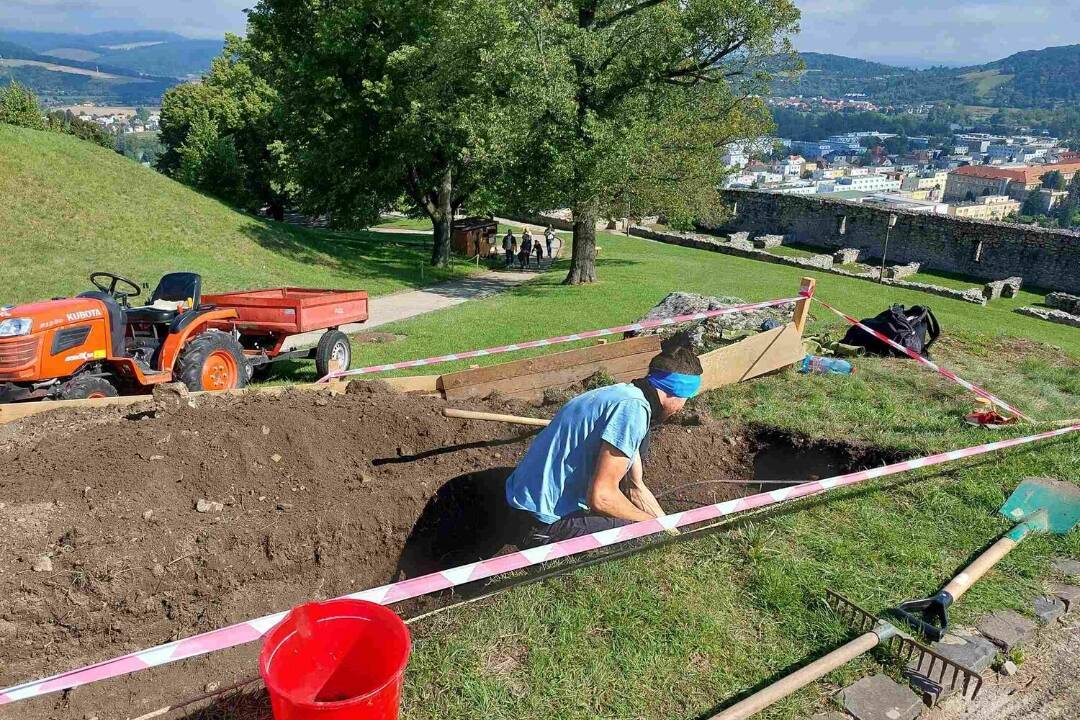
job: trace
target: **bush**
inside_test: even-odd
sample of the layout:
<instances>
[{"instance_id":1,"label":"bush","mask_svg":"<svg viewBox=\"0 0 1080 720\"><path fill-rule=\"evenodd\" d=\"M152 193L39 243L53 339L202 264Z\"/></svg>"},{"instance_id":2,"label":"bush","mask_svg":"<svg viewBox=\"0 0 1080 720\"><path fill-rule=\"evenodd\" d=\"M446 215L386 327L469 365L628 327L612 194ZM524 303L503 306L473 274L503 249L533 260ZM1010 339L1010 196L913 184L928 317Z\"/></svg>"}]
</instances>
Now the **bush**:
<instances>
[{"instance_id":1,"label":"bush","mask_svg":"<svg viewBox=\"0 0 1080 720\"><path fill-rule=\"evenodd\" d=\"M46 129L46 124L44 115L36 97L30 89L13 80L6 88L0 89L0 122L33 129Z\"/></svg>"}]
</instances>

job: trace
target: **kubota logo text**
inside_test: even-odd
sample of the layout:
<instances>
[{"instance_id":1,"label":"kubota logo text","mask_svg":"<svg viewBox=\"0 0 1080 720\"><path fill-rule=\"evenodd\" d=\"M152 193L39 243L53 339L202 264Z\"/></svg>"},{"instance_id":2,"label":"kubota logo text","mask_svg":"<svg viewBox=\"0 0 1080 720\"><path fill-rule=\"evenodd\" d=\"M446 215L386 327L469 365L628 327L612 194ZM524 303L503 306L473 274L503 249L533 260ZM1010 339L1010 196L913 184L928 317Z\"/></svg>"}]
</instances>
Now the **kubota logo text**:
<instances>
[{"instance_id":1,"label":"kubota logo text","mask_svg":"<svg viewBox=\"0 0 1080 720\"><path fill-rule=\"evenodd\" d=\"M91 309L93 310L88 310L72 312L66 315L68 321L76 321L102 317L102 311L99 309Z\"/></svg>"}]
</instances>

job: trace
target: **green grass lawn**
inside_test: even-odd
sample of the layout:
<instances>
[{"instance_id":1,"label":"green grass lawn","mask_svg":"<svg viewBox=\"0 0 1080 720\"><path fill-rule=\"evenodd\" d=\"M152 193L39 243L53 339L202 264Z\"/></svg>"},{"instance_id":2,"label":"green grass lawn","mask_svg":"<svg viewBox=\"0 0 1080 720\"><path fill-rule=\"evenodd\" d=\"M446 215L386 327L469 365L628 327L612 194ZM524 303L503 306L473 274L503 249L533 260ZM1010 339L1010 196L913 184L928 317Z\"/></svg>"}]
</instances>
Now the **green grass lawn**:
<instances>
[{"instance_id":1,"label":"green grass lawn","mask_svg":"<svg viewBox=\"0 0 1080 720\"><path fill-rule=\"evenodd\" d=\"M475 271L464 262L448 270L420 269L431 251L423 238L391 237L369 232L341 233L295 227L246 215L119 155L73 137L0 125L0 225L6 281L0 305L77 293L90 288L87 276L97 270L114 272L154 286L162 273L182 270L202 273L206 292L286 285L368 290L373 296Z\"/></svg>"},{"instance_id":2,"label":"green grass lawn","mask_svg":"<svg viewBox=\"0 0 1080 720\"><path fill-rule=\"evenodd\" d=\"M768 253L783 257L811 257L823 254L822 250L796 244L787 244L776 247L769 248Z\"/></svg>"},{"instance_id":3,"label":"green grass lawn","mask_svg":"<svg viewBox=\"0 0 1080 720\"><path fill-rule=\"evenodd\" d=\"M876 612L906 598L931 594L978 551L1008 527L995 511L1019 479L1032 474L1076 479L1080 442L1071 438L858 487L708 536L514 590L494 599L413 625L415 648L405 685L404 716L411 719L456 718L695 718L821 654L849 637L820 603L825 587L837 589ZM553 272L503 294L379 329L407 336L394 344L357 346L357 364L414 358L599 327L637 319L670 290L678 289L759 300L795 294L803 270L602 233L599 284L576 287L561 286L562 272ZM802 433L811 438L873 444L911 455L956 448L1033 431L1025 425L992 434L960 424L972 401L963 390L907 360L858 359L855 376L804 376L789 372L714 391L700 398L718 417ZM1042 419L1080 416L1080 332L1015 315L1005 305L976 306L935 296L931 301L945 330L936 358ZM1038 538L1023 545L955 606L956 622L969 623L990 608L1024 606L1042 588L1052 554L1080 555L1080 533L1064 538ZM874 314L891 302L926 304L928 295L817 273L819 295L858 317ZM827 693L864 674L879 671L885 658L870 657L854 663L760 716L796 720L828 705ZM819 306L814 308L809 333L841 333L842 323ZM521 356L509 354L471 362L491 363Z\"/></svg>"}]
</instances>

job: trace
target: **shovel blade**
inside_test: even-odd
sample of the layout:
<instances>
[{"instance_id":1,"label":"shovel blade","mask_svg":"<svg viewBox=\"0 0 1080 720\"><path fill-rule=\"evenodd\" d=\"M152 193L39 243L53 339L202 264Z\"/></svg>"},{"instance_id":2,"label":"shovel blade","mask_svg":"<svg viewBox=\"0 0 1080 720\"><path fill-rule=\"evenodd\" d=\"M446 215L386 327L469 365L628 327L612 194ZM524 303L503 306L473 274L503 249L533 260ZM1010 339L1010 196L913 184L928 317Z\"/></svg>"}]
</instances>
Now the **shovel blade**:
<instances>
[{"instance_id":1,"label":"shovel blade","mask_svg":"<svg viewBox=\"0 0 1080 720\"><path fill-rule=\"evenodd\" d=\"M1080 486L1072 483L1048 478L1025 478L1002 507L1000 513L1013 522L1020 522L1040 511L1045 511L1045 530L1055 534L1065 534L1074 528L1080 521Z\"/></svg>"}]
</instances>

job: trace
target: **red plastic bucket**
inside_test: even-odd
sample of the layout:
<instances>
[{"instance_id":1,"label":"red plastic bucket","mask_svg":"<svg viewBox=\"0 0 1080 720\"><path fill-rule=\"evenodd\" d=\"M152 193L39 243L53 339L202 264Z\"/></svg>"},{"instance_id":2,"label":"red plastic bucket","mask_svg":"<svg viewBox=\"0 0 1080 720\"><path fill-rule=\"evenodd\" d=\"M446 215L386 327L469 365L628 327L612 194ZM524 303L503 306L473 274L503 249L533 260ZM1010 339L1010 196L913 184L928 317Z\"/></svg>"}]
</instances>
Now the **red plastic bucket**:
<instances>
[{"instance_id":1,"label":"red plastic bucket","mask_svg":"<svg viewBox=\"0 0 1080 720\"><path fill-rule=\"evenodd\" d=\"M276 720L394 720L398 717L401 686L411 647L409 629L396 613L380 605L364 601L344 599L298 606L265 636L259 660L260 673L269 692L273 714Z\"/></svg>"}]
</instances>

